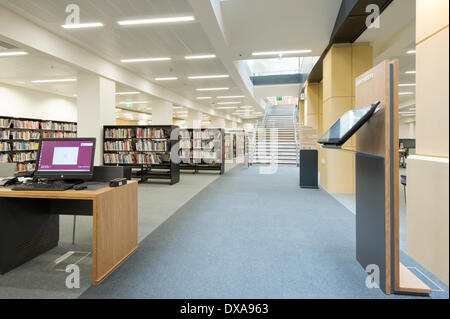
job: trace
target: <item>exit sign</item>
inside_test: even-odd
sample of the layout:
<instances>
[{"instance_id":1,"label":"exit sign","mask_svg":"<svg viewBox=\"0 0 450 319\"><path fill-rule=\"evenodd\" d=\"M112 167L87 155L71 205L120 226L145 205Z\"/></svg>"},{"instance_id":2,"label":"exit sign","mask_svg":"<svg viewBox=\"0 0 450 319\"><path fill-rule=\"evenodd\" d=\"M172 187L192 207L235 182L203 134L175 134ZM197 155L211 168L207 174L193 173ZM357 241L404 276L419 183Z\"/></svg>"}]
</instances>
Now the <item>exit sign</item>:
<instances>
[{"instance_id":1,"label":"exit sign","mask_svg":"<svg viewBox=\"0 0 450 319\"><path fill-rule=\"evenodd\" d=\"M126 108L129 109L133 108L132 107L132 105L133 104L130 103L126 104Z\"/></svg>"},{"instance_id":2,"label":"exit sign","mask_svg":"<svg viewBox=\"0 0 450 319\"><path fill-rule=\"evenodd\" d=\"M281 97L277 97L277 101L282 101L284 99Z\"/></svg>"}]
</instances>

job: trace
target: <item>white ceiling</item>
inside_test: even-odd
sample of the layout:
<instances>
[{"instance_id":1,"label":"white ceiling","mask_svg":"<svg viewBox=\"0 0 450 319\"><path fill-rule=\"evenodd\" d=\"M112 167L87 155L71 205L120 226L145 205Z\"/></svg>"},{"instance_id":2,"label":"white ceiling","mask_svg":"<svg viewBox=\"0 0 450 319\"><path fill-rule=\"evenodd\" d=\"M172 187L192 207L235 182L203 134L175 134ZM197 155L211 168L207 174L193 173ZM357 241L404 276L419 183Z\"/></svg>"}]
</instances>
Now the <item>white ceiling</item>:
<instances>
[{"instance_id":1,"label":"white ceiling","mask_svg":"<svg viewBox=\"0 0 450 319\"><path fill-rule=\"evenodd\" d=\"M251 52L312 49L312 52L307 56L320 56L328 44L342 0L283 0L269 1L253 0L228 0L221 3L226 36L229 44L235 55L236 59L248 59L253 58Z\"/></svg>"},{"instance_id":2,"label":"white ceiling","mask_svg":"<svg viewBox=\"0 0 450 319\"><path fill-rule=\"evenodd\" d=\"M124 67L156 83L192 100L199 96L212 96L213 100L198 100L198 102L214 108L218 101L215 97L221 95L245 95L232 78L200 80L188 80L187 77L193 75L206 75L227 74L227 70L220 59L202 60L185 60L183 56L199 54L217 54L198 20L192 22L141 26L118 26L117 20L193 14L189 0L0 0L0 5L108 60ZM250 52L304 49L311 49L309 56L319 56L328 43L342 0L282 0L272 1L250 0L230 0L221 2L222 15L228 44L236 60L253 58ZM50 78L77 74L77 69L35 55L26 57L1 59L0 81L29 81L37 75ZM61 27L68 15L65 11L67 4L77 3L81 10L81 22L101 22L106 26L102 28L66 30ZM39 85L38 89L50 90L72 97L76 90L76 84ZM172 61L166 61L130 64L120 62L121 58L172 57ZM230 87L229 91L207 92L197 92L196 89L203 87ZM158 77L178 77L177 81L153 81ZM241 97L239 105L251 105L251 101ZM221 110L227 114L234 111Z\"/></svg>"},{"instance_id":3,"label":"white ceiling","mask_svg":"<svg viewBox=\"0 0 450 319\"><path fill-rule=\"evenodd\" d=\"M116 21L131 18L193 14L187 0L116 0L102 1L80 0L76 1L81 10L81 22L102 22L106 26L101 28L78 30L68 30L61 27L68 15L65 11L66 6L75 1L52 0L0 0L0 4L7 8L79 45L96 53L102 57L126 68L161 86L168 88L188 98L192 99L205 94L196 91L197 88L210 87L227 87L231 89L225 93L232 95L241 95L242 93L230 78L202 80L188 80L187 76L227 74L225 69L219 59L201 60L184 60L186 55L215 53L206 37L200 24L195 22L145 26L119 26ZM172 57L171 61L126 64L119 61L122 59L139 58L144 57ZM178 77L177 81L153 81L160 77ZM203 103L209 105L207 101Z\"/></svg>"}]
</instances>

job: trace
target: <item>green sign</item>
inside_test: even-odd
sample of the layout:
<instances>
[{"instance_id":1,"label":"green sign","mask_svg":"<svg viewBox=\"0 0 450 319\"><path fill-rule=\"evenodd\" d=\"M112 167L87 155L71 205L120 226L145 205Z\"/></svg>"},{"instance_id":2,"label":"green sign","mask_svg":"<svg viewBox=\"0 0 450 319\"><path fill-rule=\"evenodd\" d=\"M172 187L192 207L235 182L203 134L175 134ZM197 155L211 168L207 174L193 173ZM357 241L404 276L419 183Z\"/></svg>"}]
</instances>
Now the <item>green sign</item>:
<instances>
[{"instance_id":1,"label":"green sign","mask_svg":"<svg viewBox=\"0 0 450 319\"><path fill-rule=\"evenodd\" d=\"M133 108L132 107L132 105L133 104L130 103L126 104L126 108L129 109Z\"/></svg>"},{"instance_id":2,"label":"green sign","mask_svg":"<svg viewBox=\"0 0 450 319\"><path fill-rule=\"evenodd\" d=\"M281 97L277 97L277 101L282 101L284 99Z\"/></svg>"}]
</instances>

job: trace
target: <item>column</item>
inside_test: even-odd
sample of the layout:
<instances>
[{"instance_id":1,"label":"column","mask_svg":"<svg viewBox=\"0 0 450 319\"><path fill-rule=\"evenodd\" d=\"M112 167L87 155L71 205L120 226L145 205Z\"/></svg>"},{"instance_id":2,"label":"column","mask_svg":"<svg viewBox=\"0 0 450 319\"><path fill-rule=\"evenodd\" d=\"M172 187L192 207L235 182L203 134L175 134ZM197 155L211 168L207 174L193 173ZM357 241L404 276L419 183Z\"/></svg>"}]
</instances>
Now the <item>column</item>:
<instances>
[{"instance_id":1,"label":"column","mask_svg":"<svg viewBox=\"0 0 450 319\"><path fill-rule=\"evenodd\" d=\"M226 125L225 120L225 119L217 117L212 117L211 120L211 126L215 128L222 128L224 129Z\"/></svg>"},{"instance_id":2,"label":"column","mask_svg":"<svg viewBox=\"0 0 450 319\"><path fill-rule=\"evenodd\" d=\"M299 100L299 117L298 119L299 123L299 127L303 125L305 125L305 100Z\"/></svg>"},{"instance_id":3,"label":"column","mask_svg":"<svg viewBox=\"0 0 450 319\"><path fill-rule=\"evenodd\" d=\"M373 49L368 43L359 43L355 44L334 44L325 57L323 63L323 103L320 128L325 132L338 119L347 111L355 107L355 78L373 66ZM338 193L355 194L355 158L354 153L335 150L324 150L321 152L320 167L320 183L322 187L330 193ZM344 148L355 149L354 137L345 144Z\"/></svg>"},{"instance_id":4,"label":"column","mask_svg":"<svg viewBox=\"0 0 450 319\"><path fill-rule=\"evenodd\" d=\"M320 88L321 84L317 83L312 83L307 85L306 92L304 115L304 125L309 127L318 128L319 124L319 109L321 102L318 100L323 98L320 94Z\"/></svg>"},{"instance_id":5,"label":"column","mask_svg":"<svg viewBox=\"0 0 450 319\"><path fill-rule=\"evenodd\" d=\"M103 164L103 125L115 125L115 82L96 75L88 74L79 74L78 79L78 137L96 137L96 148L94 164L98 166Z\"/></svg>"},{"instance_id":6,"label":"column","mask_svg":"<svg viewBox=\"0 0 450 319\"><path fill-rule=\"evenodd\" d=\"M173 103L167 101L161 100L157 100L153 102L152 103L152 125L173 125Z\"/></svg>"},{"instance_id":7,"label":"column","mask_svg":"<svg viewBox=\"0 0 450 319\"><path fill-rule=\"evenodd\" d=\"M407 254L438 277L448 285L449 279L449 139L449 0L416 0L416 155L407 157Z\"/></svg>"},{"instance_id":8,"label":"column","mask_svg":"<svg viewBox=\"0 0 450 319\"><path fill-rule=\"evenodd\" d=\"M188 128L198 128L201 126L202 120L202 112L197 111L190 109L188 111L188 115L185 121L185 127Z\"/></svg>"}]
</instances>

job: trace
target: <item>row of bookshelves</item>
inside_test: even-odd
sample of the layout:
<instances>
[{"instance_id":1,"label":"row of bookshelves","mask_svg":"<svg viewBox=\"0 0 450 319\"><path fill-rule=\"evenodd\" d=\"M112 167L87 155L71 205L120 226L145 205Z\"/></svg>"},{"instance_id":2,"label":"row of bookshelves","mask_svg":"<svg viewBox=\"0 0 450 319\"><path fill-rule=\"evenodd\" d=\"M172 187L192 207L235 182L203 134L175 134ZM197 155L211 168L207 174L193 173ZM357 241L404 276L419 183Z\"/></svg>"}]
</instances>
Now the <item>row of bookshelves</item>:
<instances>
[{"instance_id":1,"label":"row of bookshelves","mask_svg":"<svg viewBox=\"0 0 450 319\"><path fill-rule=\"evenodd\" d=\"M163 163L162 157L160 155L149 153L104 153L104 164L119 164L134 165L132 164L139 165L152 165L159 164Z\"/></svg>"},{"instance_id":2,"label":"row of bookshelves","mask_svg":"<svg viewBox=\"0 0 450 319\"><path fill-rule=\"evenodd\" d=\"M169 142L166 140L157 141L153 140L146 140L142 139L135 142L134 144L132 140L118 141L108 141L104 143L104 151L130 151L151 152L167 152L169 149Z\"/></svg>"},{"instance_id":3,"label":"row of bookshelves","mask_svg":"<svg viewBox=\"0 0 450 319\"><path fill-rule=\"evenodd\" d=\"M132 166L141 170L133 173L134 177L140 178L140 182L145 182L150 179L168 179L171 185L179 182L179 165L172 162L170 158L170 150L179 139L171 140L172 131L179 128L175 126L104 126L104 165L121 165Z\"/></svg>"},{"instance_id":4,"label":"row of bookshelves","mask_svg":"<svg viewBox=\"0 0 450 319\"><path fill-rule=\"evenodd\" d=\"M7 150L8 152L15 151L33 151L38 150L39 144L40 143L32 142L17 142L11 143L7 142L3 142L1 143L0 144L0 151L6 152Z\"/></svg>"},{"instance_id":5,"label":"row of bookshelves","mask_svg":"<svg viewBox=\"0 0 450 319\"><path fill-rule=\"evenodd\" d=\"M46 120L8 117L2 116L0 119L0 152L4 152L0 156L0 162L7 163L17 163L17 172L25 172L34 171L36 158L37 158L38 142L40 138L76 138L77 124L73 122L52 121Z\"/></svg>"},{"instance_id":6,"label":"row of bookshelves","mask_svg":"<svg viewBox=\"0 0 450 319\"><path fill-rule=\"evenodd\" d=\"M48 121L34 120L24 119L4 118L0 118L0 128L22 129L41 130L63 131L72 132L77 132L77 123L62 122Z\"/></svg>"},{"instance_id":7,"label":"row of bookshelves","mask_svg":"<svg viewBox=\"0 0 450 319\"><path fill-rule=\"evenodd\" d=\"M122 139L126 138L151 139L151 138L158 139L163 139L171 137L167 131L163 129L157 128L141 128L137 127L135 128L109 128L105 130L104 135L105 139Z\"/></svg>"}]
</instances>

